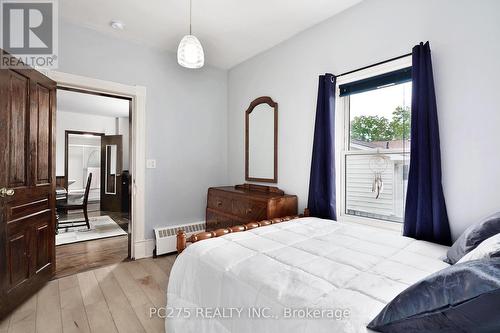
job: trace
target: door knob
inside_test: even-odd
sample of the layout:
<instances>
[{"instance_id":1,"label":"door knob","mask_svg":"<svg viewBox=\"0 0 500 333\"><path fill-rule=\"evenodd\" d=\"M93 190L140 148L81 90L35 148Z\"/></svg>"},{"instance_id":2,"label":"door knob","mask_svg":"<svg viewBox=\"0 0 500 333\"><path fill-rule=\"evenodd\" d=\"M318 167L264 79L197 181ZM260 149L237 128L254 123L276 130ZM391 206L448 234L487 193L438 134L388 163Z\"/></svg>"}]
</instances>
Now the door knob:
<instances>
[{"instance_id":1,"label":"door knob","mask_svg":"<svg viewBox=\"0 0 500 333\"><path fill-rule=\"evenodd\" d=\"M4 187L5 188L0 188L0 197L11 196L13 196L15 193L14 189L8 189Z\"/></svg>"}]
</instances>

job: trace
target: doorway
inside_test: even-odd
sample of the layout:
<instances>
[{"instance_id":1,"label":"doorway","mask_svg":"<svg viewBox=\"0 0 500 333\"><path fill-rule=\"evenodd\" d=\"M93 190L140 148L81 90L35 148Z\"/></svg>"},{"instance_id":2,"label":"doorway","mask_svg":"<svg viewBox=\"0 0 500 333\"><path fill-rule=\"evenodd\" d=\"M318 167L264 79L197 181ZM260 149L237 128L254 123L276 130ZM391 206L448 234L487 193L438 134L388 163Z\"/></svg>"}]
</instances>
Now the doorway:
<instances>
[{"instance_id":1,"label":"doorway","mask_svg":"<svg viewBox=\"0 0 500 333\"><path fill-rule=\"evenodd\" d=\"M131 253L131 259L139 259L151 255L153 246L150 240L145 239L145 137L146 87L132 86L54 71L26 69L1 69L0 74L0 93L2 97L0 105L0 120L6 130L0 132L0 152L3 157L0 171L0 243L7 245L0 252L0 270L2 277L0 292L0 317L2 317L39 290L55 273L55 238L56 169L56 88L69 88L99 95L109 94L113 97L122 97L127 100L130 108L129 113L133 119L129 119L130 135L130 173L133 200L129 203L131 210L128 238L133 246L125 244L125 253ZM95 261L91 256L99 248L95 246L82 251L89 256L88 261ZM111 257L114 251L123 251L121 245L109 244L108 249ZM79 267L78 257L74 257L71 261L74 267ZM75 243L86 247L94 242ZM78 255L77 251L71 251L70 255ZM120 237L113 237L108 240L118 240ZM59 145L59 149L64 150L64 146Z\"/></svg>"},{"instance_id":2,"label":"doorway","mask_svg":"<svg viewBox=\"0 0 500 333\"><path fill-rule=\"evenodd\" d=\"M132 225L129 229L130 251L132 259L138 259L151 256L154 248L154 241L146 238L145 231L145 187L146 167L145 163L146 157L146 101L147 89L143 86L134 85L134 86L67 73L55 71L42 71L47 77L56 82L59 88L70 88L78 91L93 92L99 94L108 94L112 96L121 96L132 100L130 143L130 167L132 189L131 216Z\"/></svg>"},{"instance_id":3,"label":"doorway","mask_svg":"<svg viewBox=\"0 0 500 333\"><path fill-rule=\"evenodd\" d=\"M129 168L132 111L131 98L70 88L57 87L56 146L56 205L57 209L56 262L56 278L127 260L131 257L131 175Z\"/></svg>"}]
</instances>

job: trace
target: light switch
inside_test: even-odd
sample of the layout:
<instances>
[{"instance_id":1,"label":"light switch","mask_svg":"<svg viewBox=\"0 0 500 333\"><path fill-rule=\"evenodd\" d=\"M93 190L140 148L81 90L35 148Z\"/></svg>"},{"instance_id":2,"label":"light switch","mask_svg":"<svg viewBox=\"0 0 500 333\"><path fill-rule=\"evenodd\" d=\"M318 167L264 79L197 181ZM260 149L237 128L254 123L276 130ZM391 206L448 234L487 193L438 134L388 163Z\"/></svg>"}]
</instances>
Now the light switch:
<instances>
[{"instance_id":1,"label":"light switch","mask_svg":"<svg viewBox=\"0 0 500 333\"><path fill-rule=\"evenodd\" d=\"M146 165L146 166L148 169L152 169L156 168L156 160L154 159L148 159Z\"/></svg>"}]
</instances>

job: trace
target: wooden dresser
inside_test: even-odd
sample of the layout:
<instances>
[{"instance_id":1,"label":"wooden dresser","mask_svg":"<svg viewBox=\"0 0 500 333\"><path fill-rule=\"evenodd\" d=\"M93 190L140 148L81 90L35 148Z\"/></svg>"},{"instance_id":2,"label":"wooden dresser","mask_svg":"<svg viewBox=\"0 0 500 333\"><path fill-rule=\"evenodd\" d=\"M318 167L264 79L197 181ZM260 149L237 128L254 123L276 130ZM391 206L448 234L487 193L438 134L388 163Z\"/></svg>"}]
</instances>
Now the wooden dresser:
<instances>
[{"instance_id":1,"label":"wooden dresser","mask_svg":"<svg viewBox=\"0 0 500 333\"><path fill-rule=\"evenodd\" d=\"M223 187L214 187L208 189L206 216L206 230L211 231L253 221L258 221L297 214L298 206L297 195L292 195L284 194L284 192L276 187L248 184Z\"/></svg>"}]
</instances>

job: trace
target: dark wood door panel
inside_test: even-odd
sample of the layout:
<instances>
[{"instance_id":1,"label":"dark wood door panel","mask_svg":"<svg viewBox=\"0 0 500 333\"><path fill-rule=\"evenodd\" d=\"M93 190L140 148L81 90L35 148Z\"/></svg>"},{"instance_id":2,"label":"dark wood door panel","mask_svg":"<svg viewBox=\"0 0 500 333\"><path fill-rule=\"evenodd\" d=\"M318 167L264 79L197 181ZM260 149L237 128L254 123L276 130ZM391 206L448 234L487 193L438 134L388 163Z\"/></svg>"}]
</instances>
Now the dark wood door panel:
<instances>
[{"instance_id":1,"label":"dark wood door panel","mask_svg":"<svg viewBox=\"0 0 500 333\"><path fill-rule=\"evenodd\" d=\"M41 211L50 209L50 200L48 196L39 200L26 203L24 203L14 206L8 208L9 212L7 215L8 220L13 220L21 218L24 216L34 214Z\"/></svg>"},{"instance_id":2,"label":"dark wood door panel","mask_svg":"<svg viewBox=\"0 0 500 333\"><path fill-rule=\"evenodd\" d=\"M32 257L34 261L34 265L35 270L34 274L38 274L41 270L46 269L52 264L51 245L52 243L50 239L51 237L51 233L50 220L48 217L47 221L40 223L34 227L34 243L35 247L33 249Z\"/></svg>"},{"instance_id":3,"label":"dark wood door panel","mask_svg":"<svg viewBox=\"0 0 500 333\"><path fill-rule=\"evenodd\" d=\"M28 188L24 187L15 189L15 195L8 200L5 200L8 198L4 198L4 204L5 202L6 207L16 207L20 205L27 204L41 199L48 198L51 194L51 185L41 185L37 186L33 186Z\"/></svg>"},{"instance_id":4,"label":"dark wood door panel","mask_svg":"<svg viewBox=\"0 0 500 333\"><path fill-rule=\"evenodd\" d=\"M49 208L35 213L27 215L15 220L9 221L7 225L7 234L8 244L7 248L9 280L7 291L18 290L22 289L22 284L32 283L28 281L35 279L35 275L51 276L52 272L54 259L54 230L52 222L52 212Z\"/></svg>"},{"instance_id":5,"label":"dark wood door panel","mask_svg":"<svg viewBox=\"0 0 500 333\"><path fill-rule=\"evenodd\" d=\"M27 149L28 147L27 138L29 103L29 79L12 71L9 76L10 94L7 96L1 96L8 98L8 122L10 125L8 129L8 138L9 142L8 153L8 170L9 174L7 187L17 187L27 185Z\"/></svg>"},{"instance_id":6,"label":"dark wood door panel","mask_svg":"<svg viewBox=\"0 0 500 333\"><path fill-rule=\"evenodd\" d=\"M27 281L32 279L43 271L49 271L50 274L53 269L52 264L54 261L55 248L54 227L52 220L53 211L49 208L32 213L28 210L24 211L25 214L21 217L11 220L7 222L6 230L8 243L7 249L9 281L7 291L8 292L14 289L20 289Z\"/></svg>"},{"instance_id":7,"label":"dark wood door panel","mask_svg":"<svg viewBox=\"0 0 500 333\"><path fill-rule=\"evenodd\" d=\"M20 233L9 236L7 242L7 254L8 278L8 284L7 289L10 290L23 283L29 278L30 274L28 253L29 251L29 236L27 232Z\"/></svg>"},{"instance_id":8,"label":"dark wood door panel","mask_svg":"<svg viewBox=\"0 0 500 333\"><path fill-rule=\"evenodd\" d=\"M51 129L50 125L51 121L50 104L50 90L39 84L36 86L36 90L38 99L37 108L35 109L37 121L35 122L36 126L36 148L37 152L36 157L36 184L47 184L51 182L51 175L50 171L51 165L50 155L51 149Z\"/></svg>"},{"instance_id":9,"label":"dark wood door panel","mask_svg":"<svg viewBox=\"0 0 500 333\"><path fill-rule=\"evenodd\" d=\"M55 124L55 83L35 70L27 69L20 70L0 69L0 188L4 187L13 191L8 196L0 197L0 318L5 316L44 285L51 277L55 270L55 169L54 142Z\"/></svg>"}]
</instances>

